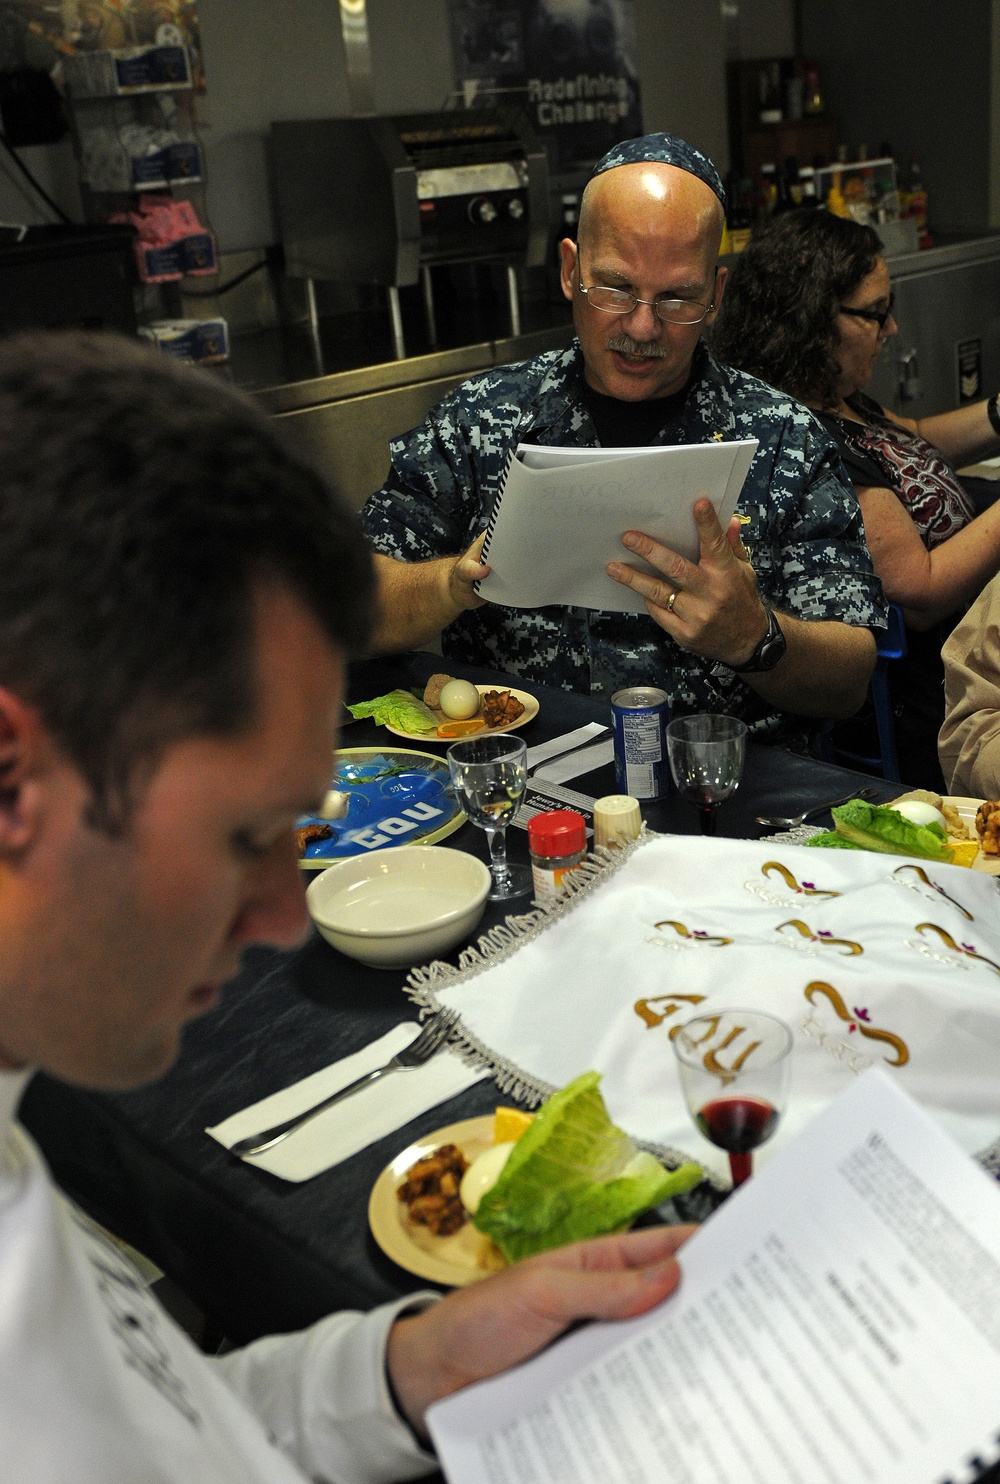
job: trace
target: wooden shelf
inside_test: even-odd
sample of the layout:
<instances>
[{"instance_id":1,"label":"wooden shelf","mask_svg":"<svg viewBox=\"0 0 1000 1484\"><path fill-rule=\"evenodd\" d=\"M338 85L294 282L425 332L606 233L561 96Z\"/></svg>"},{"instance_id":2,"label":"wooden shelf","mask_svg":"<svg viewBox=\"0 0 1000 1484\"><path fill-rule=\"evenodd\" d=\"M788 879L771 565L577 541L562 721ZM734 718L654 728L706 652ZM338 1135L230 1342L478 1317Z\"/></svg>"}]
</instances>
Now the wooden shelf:
<instances>
[{"instance_id":1,"label":"wooden shelf","mask_svg":"<svg viewBox=\"0 0 1000 1484\"><path fill-rule=\"evenodd\" d=\"M816 154L822 155L827 162L834 158L839 140L839 122L833 116L825 114L769 126L759 125L744 132L742 138L743 169L746 175L755 176L762 165L770 160L780 167L789 156L794 156L800 165L812 165Z\"/></svg>"},{"instance_id":2,"label":"wooden shelf","mask_svg":"<svg viewBox=\"0 0 1000 1484\"><path fill-rule=\"evenodd\" d=\"M785 78L803 66L802 62L790 57L769 59L743 60L730 65L729 80L730 144L734 163L739 162L744 175L755 177L763 163L770 161L779 167L791 155L802 165L811 165L817 153L833 160L839 141L839 120L830 114L806 115L799 119L769 125L760 123L759 77L761 70L776 62Z\"/></svg>"}]
</instances>

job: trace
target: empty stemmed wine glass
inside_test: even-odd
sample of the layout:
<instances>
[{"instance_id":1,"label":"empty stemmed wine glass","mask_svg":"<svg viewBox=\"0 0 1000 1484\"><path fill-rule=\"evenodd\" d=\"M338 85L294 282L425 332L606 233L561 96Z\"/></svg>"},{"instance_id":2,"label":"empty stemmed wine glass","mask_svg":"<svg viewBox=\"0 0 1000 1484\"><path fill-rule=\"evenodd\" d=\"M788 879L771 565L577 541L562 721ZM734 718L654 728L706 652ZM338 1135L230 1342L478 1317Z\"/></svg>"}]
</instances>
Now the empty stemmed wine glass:
<instances>
[{"instance_id":1,"label":"empty stemmed wine glass","mask_svg":"<svg viewBox=\"0 0 1000 1484\"><path fill-rule=\"evenodd\" d=\"M747 728L743 722L731 716L710 713L678 718L669 723L666 734L669 764L676 787L683 797L698 805L701 833L714 836L716 829L715 809L735 792L742 776Z\"/></svg>"},{"instance_id":2,"label":"empty stemmed wine glass","mask_svg":"<svg viewBox=\"0 0 1000 1484\"><path fill-rule=\"evenodd\" d=\"M672 1041L687 1106L699 1130L716 1146L728 1152L734 1188L751 1175L753 1150L772 1136L786 1105L793 1037L790 1029L782 1020L763 1012L728 1009L699 1015L679 1028Z\"/></svg>"},{"instance_id":3,"label":"empty stemmed wine glass","mask_svg":"<svg viewBox=\"0 0 1000 1484\"><path fill-rule=\"evenodd\" d=\"M533 887L531 872L526 866L507 864L505 834L506 826L517 811L525 792L527 780L526 746L523 741L504 735L487 735L458 742L449 748L447 756L452 782L459 802L471 821L488 833L493 886L488 899L493 902L527 894Z\"/></svg>"}]
</instances>

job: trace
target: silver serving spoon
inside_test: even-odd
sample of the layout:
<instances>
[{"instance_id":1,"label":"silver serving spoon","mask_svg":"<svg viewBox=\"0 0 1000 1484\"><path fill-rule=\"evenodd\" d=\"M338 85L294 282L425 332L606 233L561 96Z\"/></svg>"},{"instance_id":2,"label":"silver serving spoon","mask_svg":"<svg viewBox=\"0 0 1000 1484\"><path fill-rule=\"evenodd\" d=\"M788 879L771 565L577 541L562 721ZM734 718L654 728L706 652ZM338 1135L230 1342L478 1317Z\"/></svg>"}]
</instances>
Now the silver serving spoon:
<instances>
[{"instance_id":1,"label":"silver serving spoon","mask_svg":"<svg viewBox=\"0 0 1000 1484\"><path fill-rule=\"evenodd\" d=\"M872 787L867 787L834 800L814 806L797 815L788 817L766 816L757 816L756 822L765 828L780 829L789 829L797 827L810 819L831 809L846 803L853 799L869 800L874 797L876 790Z\"/></svg>"}]
</instances>

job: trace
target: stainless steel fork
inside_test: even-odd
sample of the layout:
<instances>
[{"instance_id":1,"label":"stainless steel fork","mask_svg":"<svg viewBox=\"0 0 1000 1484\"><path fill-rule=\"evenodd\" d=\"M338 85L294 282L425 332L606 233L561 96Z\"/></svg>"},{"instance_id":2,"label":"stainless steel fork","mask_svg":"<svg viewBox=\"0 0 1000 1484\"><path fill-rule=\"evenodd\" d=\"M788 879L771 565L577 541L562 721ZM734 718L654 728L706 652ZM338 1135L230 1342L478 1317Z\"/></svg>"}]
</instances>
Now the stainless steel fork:
<instances>
[{"instance_id":1,"label":"stainless steel fork","mask_svg":"<svg viewBox=\"0 0 1000 1484\"><path fill-rule=\"evenodd\" d=\"M388 1063L370 1071L314 1106L279 1124L242 1139L231 1146L230 1153L241 1158L261 1153L279 1143L321 1112L345 1099L363 1087L392 1072L411 1069L425 1064L443 1047L458 1019L457 1011L441 1011L428 1021L420 1033L410 1044L394 1055Z\"/></svg>"}]
</instances>

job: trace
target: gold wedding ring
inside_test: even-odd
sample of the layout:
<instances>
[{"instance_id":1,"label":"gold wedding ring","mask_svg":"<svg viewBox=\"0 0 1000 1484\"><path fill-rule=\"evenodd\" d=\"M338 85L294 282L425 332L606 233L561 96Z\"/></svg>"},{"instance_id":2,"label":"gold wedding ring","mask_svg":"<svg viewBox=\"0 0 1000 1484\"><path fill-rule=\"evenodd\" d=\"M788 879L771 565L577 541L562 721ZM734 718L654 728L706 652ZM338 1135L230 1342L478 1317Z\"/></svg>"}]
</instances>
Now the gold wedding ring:
<instances>
[{"instance_id":1,"label":"gold wedding ring","mask_svg":"<svg viewBox=\"0 0 1000 1484\"><path fill-rule=\"evenodd\" d=\"M669 614L673 614L675 602L679 592L675 589L670 595L667 601L666 607Z\"/></svg>"}]
</instances>

